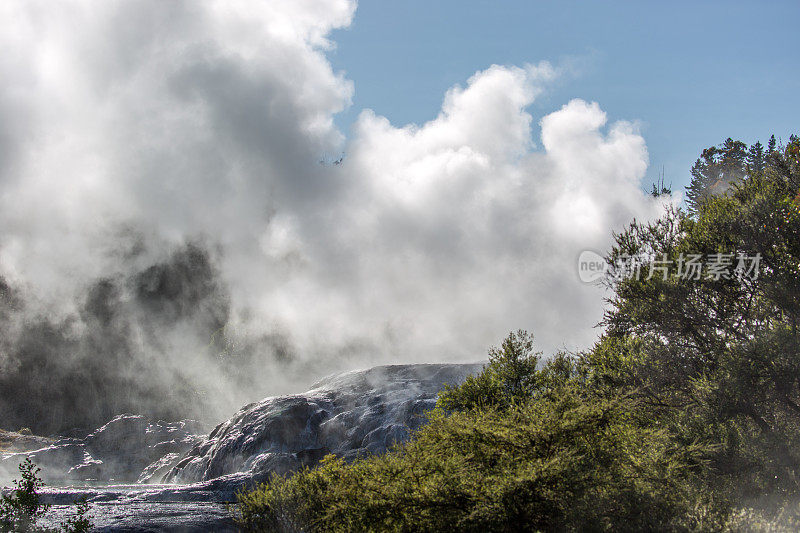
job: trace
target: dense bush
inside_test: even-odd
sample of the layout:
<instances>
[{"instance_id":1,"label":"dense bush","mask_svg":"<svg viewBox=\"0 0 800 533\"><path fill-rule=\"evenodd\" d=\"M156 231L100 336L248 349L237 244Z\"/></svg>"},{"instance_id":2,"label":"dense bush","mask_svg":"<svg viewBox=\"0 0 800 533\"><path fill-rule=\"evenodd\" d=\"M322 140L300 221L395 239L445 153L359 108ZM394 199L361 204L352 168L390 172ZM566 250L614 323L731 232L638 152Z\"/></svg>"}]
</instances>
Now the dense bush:
<instances>
[{"instance_id":1,"label":"dense bush","mask_svg":"<svg viewBox=\"0 0 800 533\"><path fill-rule=\"evenodd\" d=\"M286 478L276 477L261 488L240 498L241 520L252 531L448 531L588 530L655 529L691 512L696 499L692 483L705 451L699 447L678 447L662 429L642 424L639 419L644 416L629 399L584 398L579 390L565 388L537 401L503 412L491 409L460 412L447 416L440 412L406 445L386 454L349 465L330 457L320 467Z\"/></svg>"}]
</instances>

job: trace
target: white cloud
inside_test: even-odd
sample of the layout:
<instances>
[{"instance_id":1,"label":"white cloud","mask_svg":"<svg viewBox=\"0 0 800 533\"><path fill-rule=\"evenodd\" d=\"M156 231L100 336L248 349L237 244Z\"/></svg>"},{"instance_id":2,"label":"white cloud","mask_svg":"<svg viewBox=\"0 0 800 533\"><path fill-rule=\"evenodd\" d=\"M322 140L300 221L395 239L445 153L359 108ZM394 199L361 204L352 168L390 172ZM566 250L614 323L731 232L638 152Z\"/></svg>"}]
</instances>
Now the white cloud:
<instances>
[{"instance_id":1,"label":"white cloud","mask_svg":"<svg viewBox=\"0 0 800 533\"><path fill-rule=\"evenodd\" d=\"M634 125L618 121L605 132L606 117L597 104L574 100L541 120L542 150L535 150L528 107L543 88L542 72L556 72L545 63L535 69L493 66L472 76L465 88L456 87L447 93L440 116L424 125L398 128L369 110L362 113L347 148L348 157L340 172L359 182L357 193L340 209L338 234L334 241L360 260L351 266L353 279L346 289L369 287L359 304L375 328L377 319L409 326L398 336L407 342L404 354L476 354L511 328L525 327L535 331L544 349L586 347L598 333L592 328L602 315L601 295L596 287L578 284L575 262L582 249L607 249L612 232L633 219L657 216L662 206L639 189L647 167L647 150Z\"/></svg>"},{"instance_id":2,"label":"white cloud","mask_svg":"<svg viewBox=\"0 0 800 533\"><path fill-rule=\"evenodd\" d=\"M0 28L0 77L5 81L0 100L0 267L6 276L30 288L45 302L59 301L66 308L92 278L133 268L120 258L120 236L133 227L148 243L153 258L168 244L199 235L220 248L223 274L233 293L234 319L243 328L289 332L301 355L321 361L319 369L374 362L480 357L510 329L532 329L545 350L589 345L603 305L597 288L579 284L575 264L581 249L606 249L613 230L634 218L656 217L662 207L639 190L648 163L646 145L633 124L619 121L606 127L607 117L598 104L574 100L540 120L542 147L534 146L534 119L525 109L560 71L547 63L521 67L491 66L445 94L441 113L426 124L395 127L377 111L363 110L348 140L333 126L333 115L349 106L354 84L332 69L325 56L331 30L349 25L355 9L354 1L194 2L190 1L50 2L3 2ZM320 166L319 156L343 150L347 155L341 166ZM355 359L339 361L345 351Z\"/></svg>"}]
</instances>

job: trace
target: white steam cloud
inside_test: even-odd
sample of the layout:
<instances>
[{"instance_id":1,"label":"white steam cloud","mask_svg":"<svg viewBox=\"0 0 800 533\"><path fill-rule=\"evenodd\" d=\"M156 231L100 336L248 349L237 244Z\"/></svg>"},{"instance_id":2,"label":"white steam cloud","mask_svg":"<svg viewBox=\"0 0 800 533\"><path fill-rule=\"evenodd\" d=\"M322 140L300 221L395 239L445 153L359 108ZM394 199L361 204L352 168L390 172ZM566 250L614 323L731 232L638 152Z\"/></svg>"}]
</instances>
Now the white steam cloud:
<instances>
[{"instance_id":1,"label":"white steam cloud","mask_svg":"<svg viewBox=\"0 0 800 533\"><path fill-rule=\"evenodd\" d=\"M0 4L0 236L0 274L27 302L18 320L44 316L57 323L79 313L89 287L99 279L130 279L189 241L207 248L225 295L225 332L237 342L280 336L297 362L288 366L256 358L248 371L258 387L231 394L211 362L194 358L210 337L190 319L162 327L153 341L142 341L140 318L130 321L137 348L129 356L159 362L163 376L176 376L225 398L223 411L263 393L284 391L333 369L372 363L480 359L509 329L531 329L544 351L588 346L597 335L594 326L602 315L602 293L577 281L576 261L581 249L606 250L612 233L634 218L656 217L664 206L640 190L648 162L645 142L630 122L610 124L598 104L574 100L536 122L526 109L560 71L546 62L521 68L492 65L446 93L440 115L425 124L398 128L372 110L363 110L347 140L333 123L334 115L349 106L355 86L326 61L330 31L349 25L357 5L349 0L191 1L132 0L92 1L10 0ZM120 305L133 306L130 285L121 282ZM341 164L319 164L322 154L346 154ZM68 327L77 336L90 325L79 320Z\"/></svg>"}]
</instances>

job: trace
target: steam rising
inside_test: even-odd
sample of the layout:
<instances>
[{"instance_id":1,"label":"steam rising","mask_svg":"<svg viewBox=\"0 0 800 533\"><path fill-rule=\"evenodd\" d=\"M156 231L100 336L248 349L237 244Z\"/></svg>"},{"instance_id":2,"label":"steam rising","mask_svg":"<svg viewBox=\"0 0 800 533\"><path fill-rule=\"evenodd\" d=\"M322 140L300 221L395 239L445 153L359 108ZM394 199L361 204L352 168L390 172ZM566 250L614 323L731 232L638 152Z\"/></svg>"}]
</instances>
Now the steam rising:
<instances>
[{"instance_id":1,"label":"steam rising","mask_svg":"<svg viewBox=\"0 0 800 533\"><path fill-rule=\"evenodd\" d=\"M644 141L631 123L618 122L605 129L607 117L597 104L574 100L540 120L541 148L536 145L528 106L561 71L545 62L522 67L492 66L446 93L440 115L427 123L398 128L371 110L363 111L347 139L333 124L334 115L349 106L354 84L332 69L326 58L331 30L349 25L356 9L355 1L132 1L11 1L0 4L0 247L0 414L4 425L28 425L47 432L97 424L123 411L218 420L247 401L300 388L332 370L388 362L476 360L511 328L531 328L544 350L589 345L602 310L599 289L578 284L574 263L581 249L606 249L611 231L632 219L656 217L663 206L640 191L648 160ZM340 165L319 164L324 154L346 154Z\"/></svg>"}]
</instances>

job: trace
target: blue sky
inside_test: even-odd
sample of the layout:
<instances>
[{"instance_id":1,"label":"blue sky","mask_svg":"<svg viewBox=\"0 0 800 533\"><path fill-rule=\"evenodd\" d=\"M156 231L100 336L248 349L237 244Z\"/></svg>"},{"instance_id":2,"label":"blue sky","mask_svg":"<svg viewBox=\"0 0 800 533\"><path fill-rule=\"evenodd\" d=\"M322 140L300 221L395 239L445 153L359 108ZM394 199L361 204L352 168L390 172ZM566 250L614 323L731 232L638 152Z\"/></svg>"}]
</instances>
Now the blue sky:
<instances>
[{"instance_id":1,"label":"blue sky","mask_svg":"<svg viewBox=\"0 0 800 533\"><path fill-rule=\"evenodd\" d=\"M547 60L556 65L572 64L574 72L553 85L530 109L536 121L576 97L598 102L611 120L638 120L650 153L649 181L656 179L663 165L667 182L678 188L688 184L689 169L701 150L730 136L750 142L765 140L773 133L784 139L800 130L800 62L798 58L800 7L799 1L742 2L544 1L459 1L453 0L384 2L360 1L352 27L332 33L338 47L328 55L335 69L343 70L355 84L353 106L336 119L345 132L361 110L369 107L398 125L427 122L438 114L445 91L454 84L464 84L471 74L492 64L519 65Z\"/></svg>"}]
</instances>

